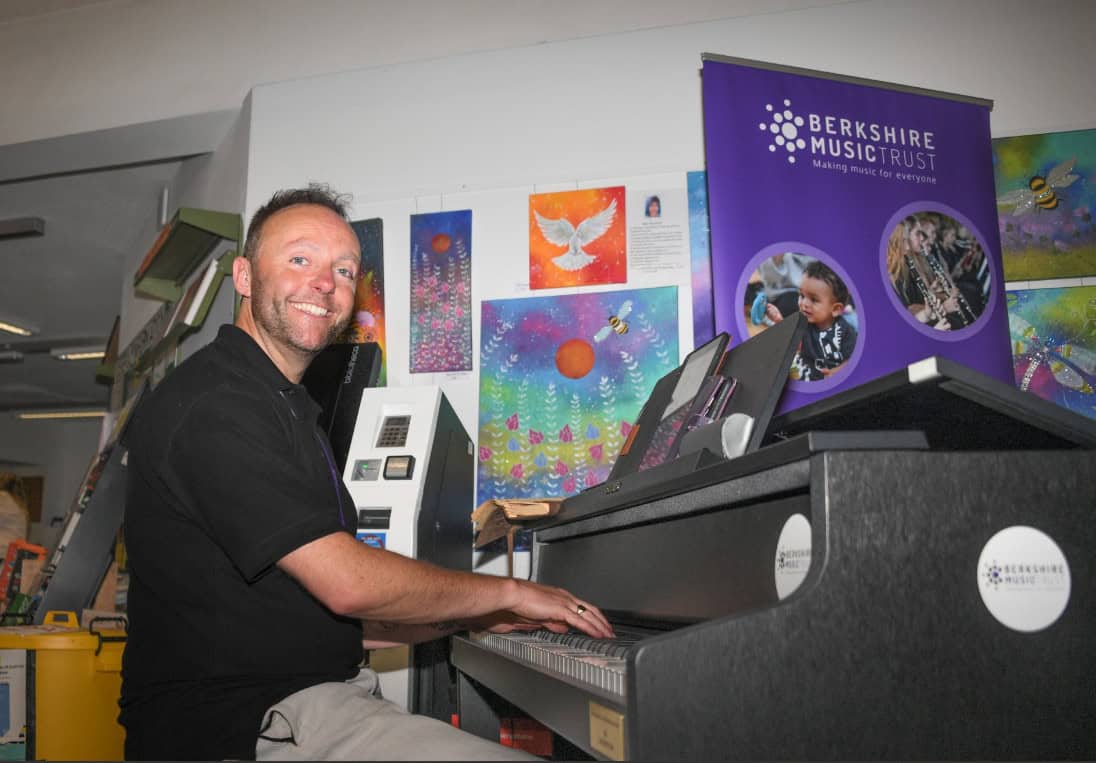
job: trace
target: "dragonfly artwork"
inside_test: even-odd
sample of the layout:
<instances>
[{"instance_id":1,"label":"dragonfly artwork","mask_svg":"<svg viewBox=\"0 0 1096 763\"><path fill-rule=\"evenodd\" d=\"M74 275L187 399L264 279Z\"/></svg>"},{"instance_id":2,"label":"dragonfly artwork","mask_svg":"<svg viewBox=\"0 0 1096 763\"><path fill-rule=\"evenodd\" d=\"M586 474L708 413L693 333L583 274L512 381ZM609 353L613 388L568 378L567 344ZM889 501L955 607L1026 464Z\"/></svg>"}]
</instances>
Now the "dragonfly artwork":
<instances>
[{"instance_id":1,"label":"dragonfly artwork","mask_svg":"<svg viewBox=\"0 0 1096 763\"><path fill-rule=\"evenodd\" d=\"M1096 293L1096 288L1088 287L1021 290L1008 293L1009 324L1016 384L1019 388L1091 418L1096 418Z\"/></svg>"}]
</instances>

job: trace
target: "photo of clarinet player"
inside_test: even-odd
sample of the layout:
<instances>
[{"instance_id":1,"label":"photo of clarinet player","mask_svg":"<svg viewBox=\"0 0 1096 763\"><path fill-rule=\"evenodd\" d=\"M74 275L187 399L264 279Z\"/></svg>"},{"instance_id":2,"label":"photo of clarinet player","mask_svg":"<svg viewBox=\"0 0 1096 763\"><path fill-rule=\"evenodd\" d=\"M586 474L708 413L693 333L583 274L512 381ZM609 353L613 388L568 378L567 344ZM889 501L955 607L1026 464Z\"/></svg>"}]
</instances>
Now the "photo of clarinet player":
<instances>
[{"instance_id":1,"label":"photo of clarinet player","mask_svg":"<svg viewBox=\"0 0 1096 763\"><path fill-rule=\"evenodd\" d=\"M790 376L793 380L808 381L819 381L833 374L851 358L857 342L857 331L844 314L852 306L850 294L847 286L834 270L819 260L811 260L804 269L799 288L799 312L803 314L807 322L806 332L793 361ZM766 307L766 314L775 325L785 318L777 307L771 303Z\"/></svg>"},{"instance_id":2,"label":"photo of clarinet player","mask_svg":"<svg viewBox=\"0 0 1096 763\"><path fill-rule=\"evenodd\" d=\"M985 259L985 254L980 244L967 228L950 217L940 215L939 233L936 251L949 270L952 279L967 301L975 317L980 316L985 308L990 288L990 275Z\"/></svg>"},{"instance_id":3,"label":"photo of clarinet player","mask_svg":"<svg viewBox=\"0 0 1096 763\"><path fill-rule=\"evenodd\" d=\"M968 275L965 288L957 284L956 277L962 277L968 269L973 274L976 264L981 264L982 249L973 238L951 240L947 247L942 247L938 237L939 222L954 222L933 213L922 213L909 216L896 225L889 238L887 248L887 271L895 292L910 313L919 322L943 331L963 329L976 321L985 304L980 285L971 286ZM969 251L957 259L954 266L942 251L965 248Z\"/></svg>"},{"instance_id":4,"label":"photo of clarinet player","mask_svg":"<svg viewBox=\"0 0 1096 763\"><path fill-rule=\"evenodd\" d=\"M916 218L911 216L896 225L888 241L887 250L887 269L893 288L911 315L919 322L940 330L951 330L953 321L958 323L957 315L959 307L955 294L948 291L932 272L920 245L923 240L923 232L919 230Z\"/></svg>"},{"instance_id":5,"label":"photo of clarinet player","mask_svg":"<svg viewBox=\"0 0 1096 763\"><path fill-rule=\"evenodd\" d=\"M405 710L380 696L378 675L367 667L366 649L443 638L458 630L581 632L593 638L611 638L613 630L596 605L567 591L522 580L446 569L358 542L356 504L336 470L327 437L316 424L320 409L300 382L311 361L344 329L351 316L361 260L359 240L348 222L347 200L321 186L278 192L254 214L231 276L241 301L234 324L222 325L216 338L169 373L137 406L127 433L128 469L123 530L129 563L128 638L123 658L120 723L126 728L125 757L131 760L492 760L537 758Z\"/></svg>"}]
</instances>

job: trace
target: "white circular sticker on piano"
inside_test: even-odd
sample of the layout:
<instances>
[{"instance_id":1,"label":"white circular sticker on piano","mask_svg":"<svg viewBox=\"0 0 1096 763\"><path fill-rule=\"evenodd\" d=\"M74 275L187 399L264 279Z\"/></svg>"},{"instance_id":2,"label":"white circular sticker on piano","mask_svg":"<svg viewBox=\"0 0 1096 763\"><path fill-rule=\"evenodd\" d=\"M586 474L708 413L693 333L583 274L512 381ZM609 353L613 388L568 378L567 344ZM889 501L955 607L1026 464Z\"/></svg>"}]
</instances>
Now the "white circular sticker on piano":
<instances>
[{"instance_id":1,"label":"white circular sticker on piano","mask_svg":"<svg viewBox=\"0 0 1096 763\"><path fill-rule=\"evenodd\" d=\"M778 539L775 560L775 582L778 598L782 600L793 593L802 583L810 566L811 552L811 525L803 514L793 514L785 523Z\"/></svg>"},{"instance_id":2,"label":"white circular sticker on piano","mask_svg":"<svg viewBox=\"0 0 1096 763\"><path fill-rule=\"evenodd\" d=\"M1027 526L1012 526L998 532L987 541L978 560L978 587L983 602L993 617L1004 626L1017 631L1032 632L1047 628L1057 620L1065 610L1069 600L1071 581L1068 562L1056 542L1040 530Z\"/></svg>"}]
</instances>

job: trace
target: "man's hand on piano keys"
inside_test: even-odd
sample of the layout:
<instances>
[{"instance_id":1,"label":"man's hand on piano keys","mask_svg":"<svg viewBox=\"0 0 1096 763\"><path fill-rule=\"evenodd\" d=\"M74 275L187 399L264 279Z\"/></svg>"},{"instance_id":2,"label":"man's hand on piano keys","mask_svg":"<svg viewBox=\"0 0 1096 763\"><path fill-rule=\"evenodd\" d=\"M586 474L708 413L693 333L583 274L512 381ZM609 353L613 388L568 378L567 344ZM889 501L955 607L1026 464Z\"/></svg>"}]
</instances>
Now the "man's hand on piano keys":
<instances>
[{"instance_id":1,"label":"man's hand on piano keys","mask_svg":"<svg viewBox=\"0 0 1096 763\"><path fill-rule=\"evenodd\" d=\"M613 630L599 608L563 589L518 579L452 570L359 543L346 533L334 532L294 550L278 561L278 567L292 576L333 613L400 627L405 633L364 633L366 640L407 642L421 639L421 628L409 628L437 623L470 623L486 617L495 617L491 626L518 629L545 628L556 633L565 633L572 628L593 638L612 638Z\"/></svg>"},{"instance_id":2,"label":"man's hand on piano keys","mask_svg":"<svg viewBox=\"0 0 1096 763\"><path fill-rule=\"evenodd\" d=\"M522 580L512 580L518 585L514 604L506 609L495 612L481 618L485 630L497 633L505 633L517 630L526 631L544 628L557 633L564 633L573 628L594 638L612 638L614 633L610 624L600 610L592 604L581 600L565 590Z\"/></svg>"}]
</instances>

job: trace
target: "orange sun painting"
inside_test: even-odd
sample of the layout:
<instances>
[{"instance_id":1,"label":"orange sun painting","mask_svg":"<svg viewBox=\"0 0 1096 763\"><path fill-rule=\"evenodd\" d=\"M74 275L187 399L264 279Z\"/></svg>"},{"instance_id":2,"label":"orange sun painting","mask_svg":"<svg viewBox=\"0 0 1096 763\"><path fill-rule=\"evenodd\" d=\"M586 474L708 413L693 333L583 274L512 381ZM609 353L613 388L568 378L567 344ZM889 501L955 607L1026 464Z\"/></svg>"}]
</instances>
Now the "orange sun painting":
<instances>
[{"instance_id":1,"label":"orange sun painting","mask_svg":"<svg viewBox=\"0 0 1096 763\"><path fill-rule=\"evenodd\" d=\"M626 258L625 191L623 186L529 195L530 289L540 289L599 284L625 283L627 279Z\"/></svg>"}]
</instances>

